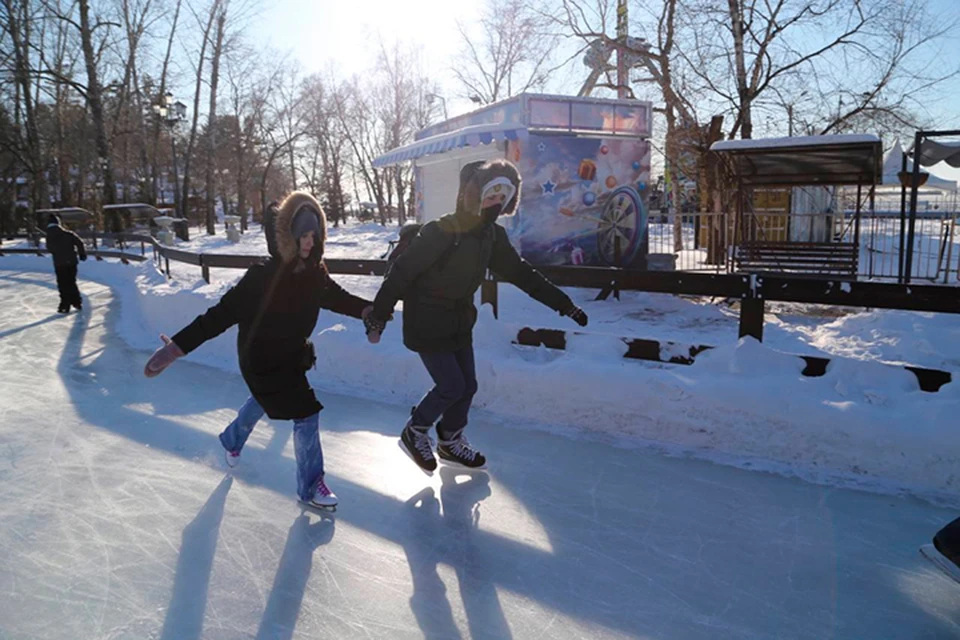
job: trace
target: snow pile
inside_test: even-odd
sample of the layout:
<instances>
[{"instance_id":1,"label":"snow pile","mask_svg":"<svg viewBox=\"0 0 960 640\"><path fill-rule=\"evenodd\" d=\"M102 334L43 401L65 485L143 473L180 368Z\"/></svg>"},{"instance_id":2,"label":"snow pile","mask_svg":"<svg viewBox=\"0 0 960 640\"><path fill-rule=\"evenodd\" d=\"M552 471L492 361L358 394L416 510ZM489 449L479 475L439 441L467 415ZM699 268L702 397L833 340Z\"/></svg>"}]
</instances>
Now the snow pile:
<instances>
[{"instance_id":1,"label":"snow pile","mask_svg":"<svg viewBox=\"0 0 960 640\"><path fill-rule=\"evenodd\" d=\"M936 342L941 354L957 354L957 331L932 314L876 312L853 315L818 327L772 326L767 343L736 339L736 319L732 312L670 296L624 293L622 302L592 300L593 291L568 290L590 315L589 335L569 336L566 351L521 347L511 344L522 326L577 329L573 322L535 304L511 286L500 287L501 319L495 320L488 305L481 308L475 336L479 385L475 406L496 419L537 429L559 429L569 434L587 434L628 446L654 446L672 454L694 455L725 463L798 475L817 482L837 482L884 490L907 490L935 499L960 493L960 434L954 419L960 411L960 383L949 384L938 393L923 393L911 372L862 359L872 356L911 359L906 326L913 326L914 350L923 356L925 343L936 331L946 343ZM310 373L316 388L412 406L431 384L417 357L402 346L399 310L379 345L368 345L360 322L323 311L314 336L318 357L317 370ZM115 261L87 262L81 268L82 277L110 285L122 304L118 332L132 346L149 351L159 345L157 333L173 334L218 299L236 278L204 284L195 269L168 281L150 262L123 267ZM622 336L653 337L718 347L700 354L692 367L625 360ZM834 358L824 377L803 377L804 360L780 351L778 342L798 352L804 335L814 339L804 352L833 349L859 358ZM235 328L187 357L198 362L236 372ZM50 259L31 256L0 257L0 270L48 270ZM350 291L371 299L382 279L357 275L335 278ZM883 336L901 327L902 353L886 349ZM870 346L854 343L869 325L877 332Z\"/></svg>"}]
</instances>

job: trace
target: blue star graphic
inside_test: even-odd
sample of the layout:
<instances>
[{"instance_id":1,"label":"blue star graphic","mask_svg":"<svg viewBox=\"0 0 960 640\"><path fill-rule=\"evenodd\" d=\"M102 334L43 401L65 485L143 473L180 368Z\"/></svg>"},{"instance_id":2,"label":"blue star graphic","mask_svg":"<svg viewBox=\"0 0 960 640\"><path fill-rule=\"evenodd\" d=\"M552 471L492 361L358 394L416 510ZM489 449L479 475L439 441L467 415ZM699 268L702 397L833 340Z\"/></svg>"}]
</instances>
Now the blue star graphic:
<instances>
[{"instance_id":1,"label":"blue star graphic","mask_svg":"<svg viewBox=\"0 0 960 640\"><path fill-rule=\"evenodd\" d=\"M553 193L556 185L549 180L542 184L543 193Z\"/></svg>"},{"instance_id":2,"label":"blue star graphic","mask_svg":"<svg viewBox=\"0 0 960 640\"><path fill-rule=\"evenodd\" d=\"M545 151L547 147L546 147L545 143L541 142L542 143L539 143L537 147L538 149L541 153Z\"/></svg>"}]
</instances>

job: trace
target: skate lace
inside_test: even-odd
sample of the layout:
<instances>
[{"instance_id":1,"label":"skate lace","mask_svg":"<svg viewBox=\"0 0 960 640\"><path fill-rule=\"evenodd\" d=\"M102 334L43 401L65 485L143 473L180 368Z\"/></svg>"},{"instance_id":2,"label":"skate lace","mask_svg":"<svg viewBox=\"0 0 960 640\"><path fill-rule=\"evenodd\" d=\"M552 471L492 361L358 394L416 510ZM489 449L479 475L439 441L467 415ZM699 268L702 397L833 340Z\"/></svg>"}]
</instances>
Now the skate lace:
<instances>
[{"instance_id":1,"label":"skate lace","mask_svg":"<svg viewBox=\"0 0 960 640\"><path fill-rule=\"evenodd\" d=\"M458 457L467 459L473 461L476 457L478 452L472 448L468 440L464 436L460 436L453 444L448 447L451 452Z\"/></svg>"},{"instance_id":2,"label":"skate lace","mask_svg":"<svg viewBox=\"0 0 960 640\"><path fill-rule=\"evenodd\" d=\"M322 496L326 497L331 495L332 493L323 480L322 479L318 482L317 489L317 493Z\"/></svg>"},{"instance_id":3,"label":"skate lace","mask_svg":"<svg viewBox=\"0 0 960 640\"><path fill-rule=\"evenodd\" d=\"M414 446L424 458L432 458L433 454L432 450L433 446L433 442L430 436L425 433L421 433L414 431Z\"/></svg>"}]
</instances>

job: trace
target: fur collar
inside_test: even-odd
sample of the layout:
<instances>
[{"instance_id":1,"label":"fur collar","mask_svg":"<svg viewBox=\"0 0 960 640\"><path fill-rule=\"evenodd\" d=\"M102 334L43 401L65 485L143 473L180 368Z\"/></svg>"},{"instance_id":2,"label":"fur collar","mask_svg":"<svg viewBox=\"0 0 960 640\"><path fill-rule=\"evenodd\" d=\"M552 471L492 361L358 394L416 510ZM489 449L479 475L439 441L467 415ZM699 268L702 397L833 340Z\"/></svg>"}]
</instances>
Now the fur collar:
<instances>
[{"instance_id":1,"label":"fur collar","mask_svg":"<svg viewBox=\"0 0 960 640\"><path fill-rule=\"evenodd\" d=\"M294 261L298 255L298 244L291 231L291 225L294 217L301 208L308 207L314 210L319 218L321 233L317 241L318 251L314 251L314 255L322 255L327 234L327 227L325 213L316 199L311 195L302 191L297 191L288 195L279 206L275 222L274 234L278 253L283 262L288 264Z\"/></svg>"}]
</instances>

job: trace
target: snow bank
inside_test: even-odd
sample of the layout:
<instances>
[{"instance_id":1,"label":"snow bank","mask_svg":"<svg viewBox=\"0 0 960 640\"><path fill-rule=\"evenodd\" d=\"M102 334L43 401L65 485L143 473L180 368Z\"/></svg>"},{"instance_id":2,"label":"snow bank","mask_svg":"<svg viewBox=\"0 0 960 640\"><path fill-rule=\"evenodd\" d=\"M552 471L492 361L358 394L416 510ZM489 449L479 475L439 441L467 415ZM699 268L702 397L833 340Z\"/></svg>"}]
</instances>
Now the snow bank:
<instances>
[{"instance_id":1,"label":"snow bank","mask_svg":"<svg viewBox=\"0 0 960 640\"><path fill-rule=\"evenodd\" d=\"M802 377L803 360L751 339L736 341L735 319L722 309L668 296L625 294L622 303L592 301L589 291L569 290L591 315L590 335L571 336L566 352L511 345L522 325L574 329L569 320L536 306L511 287L501 288L501 319L495 321L489 307L481 307L476 333L477 369L480 387L474 406L494 419L526 427L600 438L625 446L653 446L673 455L692 455L728 464L798 475L812 481L861 486L872 490L913 492L928 498L953 502L960 493L960 436L955 417L960 411L960 382L947 385L938 393L921 392L913 375L901 369L850 358L834 358L824 377ZM390 324L379 345L368 345L360 322L323 311L314 338L318 355L317 369L309 374L319 391L333 391L411 407L431 384L417 357L402 346L399 320ZM217 300L231 284L231 279L206 285L195 273L169 281L149 262L125 267L114 261L86 262L80 276L109 285L122 305L117 331L133 347L147 351L157 347L159 332L172 334ZM712 344L718 348L700 354L692 367L624 360L623 335ZM188 356L191 360L236 372L235 328ZM883 320L862 313L835 321L815 333L824 347L837 347L827 336L846 327L859 333L871 321L882 334ZM50 259L31 256L0 257L0 270L48 270ZM353 275L336 279L351 292L371 298L382 280ZM892 329L906 322L907 315L920 323L931 321L927 313L889 315ZM957 332L951 328L939 348L956 353ZM790 344L803 332L779 329L772 336ZM935 325L918 333L929 341Z\"/></svg>"}]
</instances>

